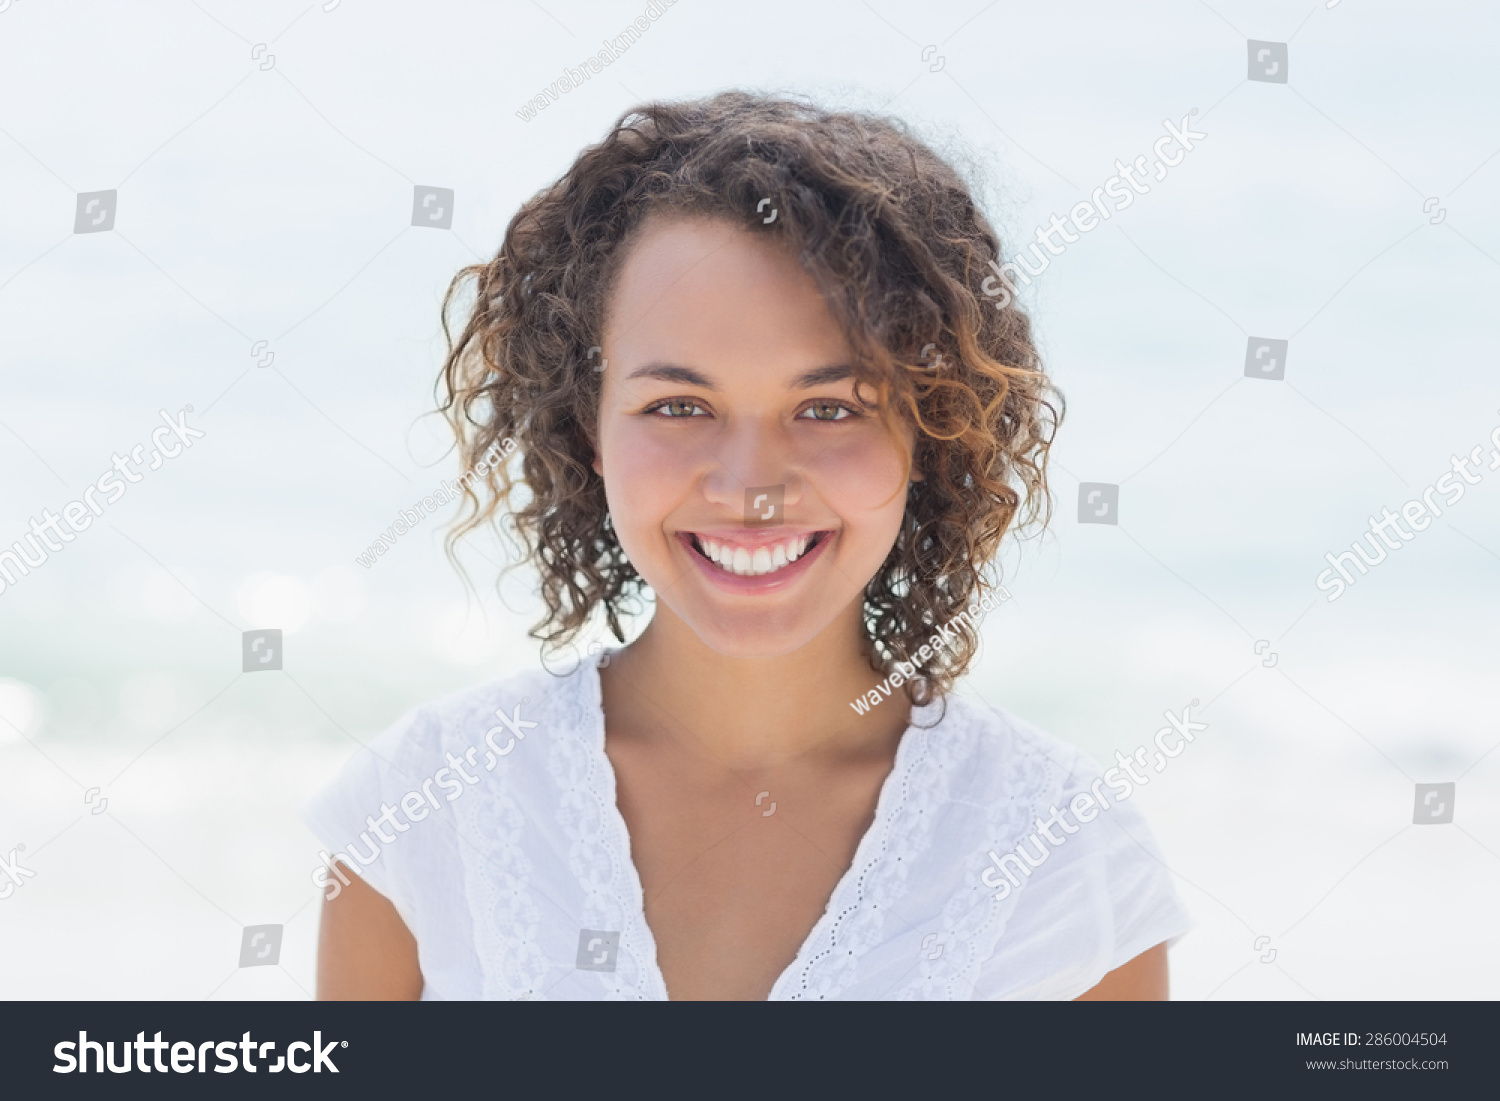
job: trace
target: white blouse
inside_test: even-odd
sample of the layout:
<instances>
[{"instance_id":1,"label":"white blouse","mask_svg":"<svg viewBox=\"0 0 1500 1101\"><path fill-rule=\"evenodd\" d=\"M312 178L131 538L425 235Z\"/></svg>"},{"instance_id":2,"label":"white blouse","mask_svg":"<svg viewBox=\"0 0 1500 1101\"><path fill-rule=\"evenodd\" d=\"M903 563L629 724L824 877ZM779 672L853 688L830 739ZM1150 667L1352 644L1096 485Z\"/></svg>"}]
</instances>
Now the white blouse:
<instances>
[{"instance_id":1,"label":"white blouse","mask_svg":"<svg viewBox=\"0 0 1500 1101\"><path fill-rule=\"evenodd\" d=\"M393 903L417 942L425 999L666 999L666 992L605 744L598 668L591 660L564 677L538 669L457 693L412 711L354 756L303 813L324 845L313 880L332 889L340 883L328 869L331 853ZM1069 818L1068 808L1099 779L1099 769L1084 754L996 710L950 695L945 703L915 709L879 796L875 816L815 927L770 992L769 999L1071 999L1138 954L1181 935L1190 924L1144 820L1127 801Z\"/></svg>"}]
</instances>

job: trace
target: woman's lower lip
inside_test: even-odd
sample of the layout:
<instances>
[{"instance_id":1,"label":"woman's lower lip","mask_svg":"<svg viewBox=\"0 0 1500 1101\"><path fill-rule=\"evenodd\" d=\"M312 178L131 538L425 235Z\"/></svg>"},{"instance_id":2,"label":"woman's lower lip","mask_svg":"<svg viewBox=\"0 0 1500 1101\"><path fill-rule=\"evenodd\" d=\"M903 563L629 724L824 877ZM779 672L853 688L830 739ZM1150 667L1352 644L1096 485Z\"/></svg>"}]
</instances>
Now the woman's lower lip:
<instances>
[{"instance_id":1,"label":"woman's lower lip","mask_svg":"<svg viewBox=\"0 0 1500 1101\"><path fill-rule=\"evenodd\" d=\"M760 593L783 587L800 576L836 537L836 533L830 531L794 562L770 573L755 575L742 575L731 573L703 556L693 546L693 536L685 533L678 535L685 551L707 577L723 590L738 593Z\"/></svg>"}]
</instances>

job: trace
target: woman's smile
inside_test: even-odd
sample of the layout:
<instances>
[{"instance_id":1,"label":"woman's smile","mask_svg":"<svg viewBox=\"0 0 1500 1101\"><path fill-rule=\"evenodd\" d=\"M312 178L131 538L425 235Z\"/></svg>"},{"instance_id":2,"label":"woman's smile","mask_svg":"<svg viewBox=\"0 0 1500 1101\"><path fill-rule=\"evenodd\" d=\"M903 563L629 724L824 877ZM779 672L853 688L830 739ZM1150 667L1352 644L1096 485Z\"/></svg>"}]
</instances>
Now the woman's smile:
<instances>
[{"instance_id":1,"label":"woman's smile","mask_svg":"<svg viewBox=\"0 0 1500 1101\"><path fill-rule=\"evenodd\" d=\"M731 592L764 592L784 587L805 574L837 536L833 530L816 530L768 533L763 532L710 530L699 532L678 532L677 537L704 575L712 582Z\"/></svg>"}]
</instances>

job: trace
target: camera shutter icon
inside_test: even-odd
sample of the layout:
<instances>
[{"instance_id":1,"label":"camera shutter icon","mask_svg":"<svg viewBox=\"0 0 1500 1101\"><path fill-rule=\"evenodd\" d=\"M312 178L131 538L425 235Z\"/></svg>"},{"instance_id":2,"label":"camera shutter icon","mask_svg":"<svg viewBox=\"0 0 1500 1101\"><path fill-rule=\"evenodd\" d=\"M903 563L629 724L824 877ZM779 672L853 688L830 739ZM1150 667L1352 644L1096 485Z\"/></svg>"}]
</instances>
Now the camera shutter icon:
<instances>
[{"instance_id":1,"label":"camera shutter icon","mask_svg":"<svg viewBox=\"0 0 1500 1101\"><path fill-rule=\"evenodd\" d=\"M1288 43L1253 40L1248 40L1248 79L1254 81L1287 84L1288 72Z\"/></svg>"},{"instance_id":2,"label":"camera shutter icon","mask_svg":"<svg viewBox=\"0 0 1500 1101\"><path fill-rule=\"evenodd\" d=\"M1448 824L1453 822L1456 786L1454 782L1444 783L1417 783L1413 823L1420 825Z\"/></svg>"},{"instance_id":3,"label":"camera shutter icon","mask_svg":"<svg viewBox=\"0 0 1500 1101\"><path fill-rule=\"evenodd\" d=\"M1078 502L1078 523L1118 525L1118 500L1119 488L1118 484L1080 482Z\"/></svg>"},{"instance_id":4,"label":"camera shutter icon","mask_svg":"<svg viewBox=\"0 0 1500 1101\"><path fill-rule=\"evenodd\" d=\"M117 190L78 193L75 214L75 233L86 233L103 232L113 230L117 205Z\"/></svg>"},{"instance_id":5,"label":"camera shutter icon","mask_svg":"<svg viewBox=\"0 0 1500 1101\"><path fill-rule=\"evenodd\" d=\"M748 487L745 491L745 503L744 520L745 526L751 528L780 526L784 521L784 506L785 484L770 486Z\"/></svg>"},{"instance_id":6,"label":"camera shutter icon","mask_svg":"<svg viewBox=\"0 0 1500 1101\"><path fill-rule=\"evenodd\" d=\"M1250 337L1248 341L1244 373L1245 377L1270 380L1284 380L1286 361L1288 350L1288 340L1267 338Z\"/></svg>"},{"instance_id":7,"label":"camera shutter icon","mask_svg":"<svg viewBox=\"0 0 1500 1101\"><path fill-rule=\"evenodd\" d=\"M278 964L284 926L278 924L251 926L245 927L242 934L242 941L238 967L273 966Z\"/></svg>"},{"instance_id":8,"label":"camera shutter icon","mask_svg":"<svg viewBox=\"0 0 1500 1101\"><path fill-rule=\"evenodd\" d=\"M282 670L282 631L278 629L266 629L262 630L247 631L242 634L242 673Z\"/></svg>"},{"instance_id":9,"label":"camera shutter icon","mask_svg":"<svg viewBox=\"0 0 1500 1101\"><path fill-rule=\"evenodd\" d=\"M414 190L414 201L411 225L419 227L442 229L451 229L454 203L454 190L445 188L421 185L415 185Z\"/></svg>"},{"instance_id":10,"label":"camera shutter icon","mask_svg":"<svg viewBox=\"0 0 1500 1101\"><path fill-rule=\"evenodd\" d=\"M591 971L612 972L616 970L620 935L619 931L605 931L582 929L580 933L576 964L577 969Z\"/></svg>"}]
</instances>

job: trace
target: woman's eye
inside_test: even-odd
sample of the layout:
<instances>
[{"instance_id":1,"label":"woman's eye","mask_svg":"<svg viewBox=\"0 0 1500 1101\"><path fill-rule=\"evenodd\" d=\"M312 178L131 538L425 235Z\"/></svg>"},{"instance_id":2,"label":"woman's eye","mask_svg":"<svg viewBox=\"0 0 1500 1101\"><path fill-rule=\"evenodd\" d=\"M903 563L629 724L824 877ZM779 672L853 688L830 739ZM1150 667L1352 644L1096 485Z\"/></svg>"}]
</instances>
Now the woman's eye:
<instances>
[{"instance_id":1,"label":"woman's eye","mask_svg":"<svg viewBox=\"0 0 1500 1101\"><path fill-rule=\"evenodd\" d=\"M838 402L827 401L823 402L816 402L806 408L799 416L822 421L834 421L841 420L853 415L848 407Z\"/></svg>"},{"instance_id":2,"label":"woman's eye","mask_svg":"<svg viewBox=\"0 0 1500 1101\"><path fill-rule=\"evenodd\" d=\"M688 417L702 414L707 415L699 404L693 401L685 399L672 399L661 403L649 410L654 414L671 418Z\"/></svg>"}]
</instances>

